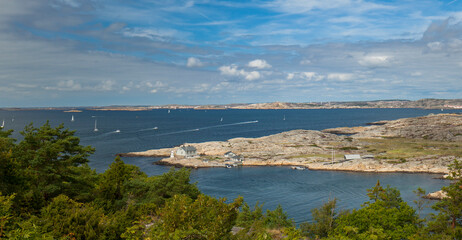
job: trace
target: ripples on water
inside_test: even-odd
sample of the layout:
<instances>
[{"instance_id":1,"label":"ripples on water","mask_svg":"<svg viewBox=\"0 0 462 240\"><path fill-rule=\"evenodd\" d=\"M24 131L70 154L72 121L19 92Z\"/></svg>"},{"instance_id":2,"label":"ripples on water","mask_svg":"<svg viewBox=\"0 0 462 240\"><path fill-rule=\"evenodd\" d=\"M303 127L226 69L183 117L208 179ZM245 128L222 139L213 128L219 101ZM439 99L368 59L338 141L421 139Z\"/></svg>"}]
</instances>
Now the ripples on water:
<instances>
[{"instance_id":1,"label":"ripples on water","mask_svg":"<svg viewBox=\"0 0 462 240\"><path fill-rule=\"evenodd\" d=\"M296 129L320 130L334 127L363 125L369 122L427 115L431 113L440 113L439 110L405 109L335 109L333 110L215 110L211 111L173 110L169 113L165 110L159 110L136 112L124 112L112 111L106 112L84 111L80 113L65 113L61 111L0 111L0 122L4 119L6 129L15 129L14 137L20 139L19 131L28 123L33 122L35 126L40 126L48 119L53 126L64 122L65 127L75 130L83 145L90 145L96 148L96 153L90 157L90 166L100 172L104 171L113 160L115 154L121 152L142 151L150 149L176 146L188 142L198 142L224 140L237 137L258 137ZM293 170L287 167L247 167L229 169L221 168L199 169L192 171L191 180L196 183L201 191L215 197L225 197L230 200L242 195L252 208L257 201L265 204L264 208L274 209L279 203L297 223L311 219L310 210L319 206L333 198L338 198L338 208L345 209L357 208L367 200L366 189L373 187L379 179L383 186L390 185L399 189L403 198L410 203L416 199L412 191L420 187L430 191L437 191L447 182L433 179L434 175L426 174L383 174ZM157 175L168 171L169 167L153 165L154 158L125 158L124 162L136 165L149 175ZM93 131L95 119L98 119L98 132ZM75 121L70 121L73 114ZM461 112L455 110L446 112Z\"/></svg>"}]
</instances>

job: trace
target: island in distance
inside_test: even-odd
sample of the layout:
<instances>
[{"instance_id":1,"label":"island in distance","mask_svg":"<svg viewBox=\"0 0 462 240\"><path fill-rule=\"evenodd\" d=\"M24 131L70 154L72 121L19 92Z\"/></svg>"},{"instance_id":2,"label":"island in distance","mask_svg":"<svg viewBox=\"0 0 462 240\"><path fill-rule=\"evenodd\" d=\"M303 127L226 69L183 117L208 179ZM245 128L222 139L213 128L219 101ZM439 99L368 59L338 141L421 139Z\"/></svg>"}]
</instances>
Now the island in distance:
<instances>
[{"instance_id":1,"label":"island in distance","mask_svg":"<svg viewBox=\"0 0 462 240\"><path fill-rule=\"evenodd\" d=\"M360 108L411 108L434 109L462 109L462 99L423 99L415 101L405 100L388 100L366 101L336 102L321 102L299 103L282 102L262 103L238 103L232 104L200 105L175 105L175 104L156 106L116 106L96 107L88 108L88 110L97 110L108 111L113 110L118 111L122 110L131 111L141 111L155 109L194 109L198 110L241 109L317 109Z\"/></svg>"},{"instance_id":2,"label":"island in distance","mask_svg":"<svg viewBox=\"0 0 462 240\"><path fill-rule=\"evenodd\" d=\"M373 172L401 172L424 173L448 173L448 167L454 160L462 158L462 114L432 114L427 116L401 119L390 121L381 121L367 126L359 127L327 129L322 131L302 130L295 130L258 138L236 138L225 141L216 141L200 143L186 143L181 147L157 149L141 152L121 153L120 156L131 157L164 157L155 164L191 167L191 168L210 167L258 166L297 166L301 169L350 171ZM179 153L182 151L190 151L190 155Z\"/></svg>"},{"instance_id":3,"label":"island in distance","mask_svg":"<svg viewBox=\"0 0 462 240\"><path fill-rule=\"evenodd\" d=\"M387 100L365 101L335 102L319 102L299 103L283 102L261 103L245 103L223 104L195 105L180 105L176 104L160 105L125 106L125 105L102 106L58 107L34 108L2 108L2 110L62 110L67 112L72 111L90 110L97 111L143 111L157 109L184 109L207 110L234 109L340 109L363 108L410 108L433 109L462 109L462 99L422 99L417 101L403 100Z\"/></svg>"}]
</instances>

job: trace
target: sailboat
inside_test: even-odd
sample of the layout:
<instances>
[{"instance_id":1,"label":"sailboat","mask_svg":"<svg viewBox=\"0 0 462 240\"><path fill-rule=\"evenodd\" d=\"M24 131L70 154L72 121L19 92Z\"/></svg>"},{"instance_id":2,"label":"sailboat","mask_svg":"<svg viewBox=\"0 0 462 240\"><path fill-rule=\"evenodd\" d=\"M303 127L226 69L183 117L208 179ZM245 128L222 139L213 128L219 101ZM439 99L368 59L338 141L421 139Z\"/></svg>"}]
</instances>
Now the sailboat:
<instances>
[{"instance_id":1,"label":"sailboat","mask_svg":"<svg viewBox=\"0 0 462 240\"><path fill-rule=\"evenodd\" d=\"M168 113L170 113L170 109L169 108Z\"/></svg>"},{"instance_id":2,"label":"sailboat","mask_svg":"<svg viewBox=\"0 0 462 240\"><path fill-rule=\"evenodd\" d=\"M283 119L285 122L286 118L285 115L284 115Z\"/></svg>"},{"instance_id":3,"label":"sailboat","mask_svg":"<svg viewBox=\"0 0 462 240\"><path fill-rule=\"evenodd\" d=\"M94 132L97 132L98 131L97 126L97 121L95 118L95 123Z\"/></svg>"},{"instance_id":4,"label":"sailboat","mask_svg":"<svg viewBox=\"0 0 462 240\"><path fill-rule=\"evenodd\" d=\"M5 120L3 120L2 123L1 128L4 128L5 124Z\"/></svg>"},{"instance_id":5,"label":"sailboat","mask_svg":"<svg viewBox=\"0 0 462 240\"><path fill-rule=\"evenodd\" d=\"M220 122L224 121L223 120L223 117L221 117Z\"/></svg>"},{"instance_id":6,"label":"sailboat","mask_svg":"<svg viewBox=\"0 0 462 240\"><path fill-rule=\"evenodd\" d=\"M74 115L72 115L71 120L71 122L74 122Z\"/></svg>"}]
</instances>

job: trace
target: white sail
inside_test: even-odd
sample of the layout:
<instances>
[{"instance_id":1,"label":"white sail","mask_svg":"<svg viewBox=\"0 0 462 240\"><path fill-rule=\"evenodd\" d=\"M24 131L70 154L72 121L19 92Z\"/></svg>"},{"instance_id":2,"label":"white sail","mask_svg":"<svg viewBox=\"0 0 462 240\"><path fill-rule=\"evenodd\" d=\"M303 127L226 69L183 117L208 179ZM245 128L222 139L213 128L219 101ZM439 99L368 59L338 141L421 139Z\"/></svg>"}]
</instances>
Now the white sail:
<instances>
[{"instance_id":1,"label":"white sail","mask_svg":"<svg viewBox=\"0 0 462 240\"><path fill-rule=\"evenodd\" d=\"M2 123L1 128L4 128L5 124L5 121L3 119Z\"/></svg>"},{"instance_id":2,"label":"white sail","mask_svg":"<svg viewBox=\"0 0 462 240\"><path fill-rule=\"evenodd\" d=\"M72 115L71 120L71 122L74 122L74 115Z\"/></svg>"},{"instance_id":3,"label":"white sail","mask_svg":"<svg viewBox=\"0 0 462 240\"><path fill-rule=\"evenodd\" d=\"M97 132L98 131L97 126L97 121L95 118L95 122L94 131Z\"/></svg>"}]
</instances>

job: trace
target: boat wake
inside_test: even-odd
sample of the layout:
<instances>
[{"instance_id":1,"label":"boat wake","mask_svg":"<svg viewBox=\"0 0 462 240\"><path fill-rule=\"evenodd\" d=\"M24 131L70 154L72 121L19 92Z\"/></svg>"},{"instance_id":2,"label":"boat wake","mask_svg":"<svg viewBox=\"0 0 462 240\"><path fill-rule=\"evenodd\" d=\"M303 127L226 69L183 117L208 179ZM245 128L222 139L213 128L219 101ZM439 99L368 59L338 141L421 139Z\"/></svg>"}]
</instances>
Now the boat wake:
<instances>
[{"instance_id":1,"label":"boat wake","mask_svg":"<svg viewBox=\"0 0 462 240\"><path fill-rule=\"evenodd\" d=\"M253 124L258 123L258 120L254 120L256 121L248 121L235 123L216 125L199 128L186 130L177 131L173 132L158 134L154 135L157 136L161 136L177 134L189 132L193 132L203 130L214 128L224 127L231 126L242 125L249 124Z\"/></svg>"}]
</instances>

